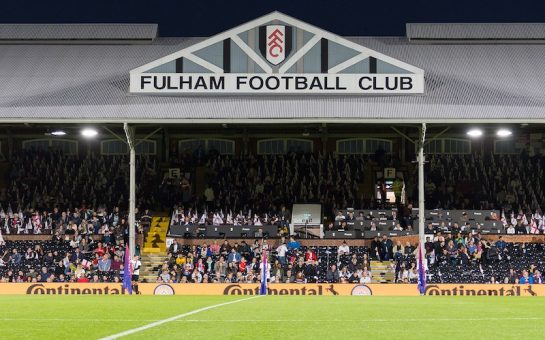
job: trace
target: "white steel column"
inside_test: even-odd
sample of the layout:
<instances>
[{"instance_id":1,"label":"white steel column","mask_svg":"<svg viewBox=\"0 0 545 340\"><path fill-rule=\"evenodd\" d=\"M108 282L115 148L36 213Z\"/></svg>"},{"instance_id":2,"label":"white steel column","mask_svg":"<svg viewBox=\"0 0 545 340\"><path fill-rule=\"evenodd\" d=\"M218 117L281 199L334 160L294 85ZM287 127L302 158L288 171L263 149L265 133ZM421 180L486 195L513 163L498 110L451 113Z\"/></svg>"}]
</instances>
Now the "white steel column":
<instances>
[{"instance_id":1,"label":"white steel column","mask_svg":"<svg viewBox=\"0 0 545 340\"><path fill-rule=\"evenodd\" d=\"M425 162L424 153L424 149L426 129L426 123L422 123L420 131L420 136L418 146L418 178L419 188L418 186L419 194L419 224L418 222L419 230L419 239L421 247L422 255L425 255L424 251L425 235L424 233L425 229L425 202L424 179L424 166Z\"/></svg>"},{"instance_id":2,"label":"white steel column","mask_svg":"<svg viewBox=\"0 0 545 340\"><path fill-rule=\"evenodd\" d=\"M136 165L135 162L134 129L129 127L128 123L124 123L124 129L126 136L130 154L130 159L129 164L130 168L129 203L128 226L129 224L129 246L131 254L131 258L135 253L135 210L135 193L136 189L135 178L136 175L135 170Z\"/></svg>"}]
</instances>

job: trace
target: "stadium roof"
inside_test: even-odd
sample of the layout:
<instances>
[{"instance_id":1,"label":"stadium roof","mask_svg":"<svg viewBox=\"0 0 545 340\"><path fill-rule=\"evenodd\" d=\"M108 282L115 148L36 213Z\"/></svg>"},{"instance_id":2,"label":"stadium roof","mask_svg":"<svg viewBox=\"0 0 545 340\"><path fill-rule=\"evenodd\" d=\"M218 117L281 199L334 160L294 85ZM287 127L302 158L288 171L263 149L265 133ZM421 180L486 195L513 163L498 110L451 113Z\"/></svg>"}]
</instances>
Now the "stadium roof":
<instances>
[{"instance_id":1,"label":"stadium roof","mask_svg":"<svg viewBox=\"0 0 545 340\"><path fill-rule=\"evenodd\" d=\"M94 121L107 122L258 122L262 123L299 122L367 122L371 123L446 122L545 122L545 44L424 44L412 43L405 37L380 38L370 37L347 38L358 44L413 65L425 71L425 93L421 95L396 95L384 96L356 95L256 95L248 96L204 95L182 96L130 95L129 90L129 72L133 69L202 41L202 38L157 38L152 43L143 45L80 44L70 45L0 45L0 122L71 122Z\"/></svg>"}]
</instances>

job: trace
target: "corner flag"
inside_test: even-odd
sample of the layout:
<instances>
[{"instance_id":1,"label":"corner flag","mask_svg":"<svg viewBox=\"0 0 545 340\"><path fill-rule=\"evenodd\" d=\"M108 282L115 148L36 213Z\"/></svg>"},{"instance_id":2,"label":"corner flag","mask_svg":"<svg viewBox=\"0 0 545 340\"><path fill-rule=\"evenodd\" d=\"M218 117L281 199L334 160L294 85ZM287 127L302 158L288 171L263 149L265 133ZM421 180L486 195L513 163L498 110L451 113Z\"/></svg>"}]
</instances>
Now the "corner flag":
<instances>
[{"instance_id":1,"label":"corner flag","mask_svg":"<svg viewBox=\"0 0 545 340\"><path fill-rule=\"evenodd\" d=\"M425 295L426 285L426 278L423 254L424 249L422 244L419 245L418 254L419 252L418 259L418 288L421 295Z\"/></svg>"},{"instance_id":2,"label":"corner flag","mask_svg":"<svg viewBox=\"0 0 545 340\"><path fill-rule=\"evenodd\" d=\"M125 247L124 264L124 271L123 284L122 288L127 290L131 295L132 293L132 275L133 271L131 257L130 251L128 246Z\"/></svg>"},{"instance_id":3,"label":"corner flag","mask_svg":"<svg viewBox=\"0 0 545 340\"><path fill-rule=\"evenodd\" d=\"M267 252L263 251L262 255L261 268L261 280L260 291L260 295L267 295L267 271L268 273Z\"/></svg>"}]
</instances>

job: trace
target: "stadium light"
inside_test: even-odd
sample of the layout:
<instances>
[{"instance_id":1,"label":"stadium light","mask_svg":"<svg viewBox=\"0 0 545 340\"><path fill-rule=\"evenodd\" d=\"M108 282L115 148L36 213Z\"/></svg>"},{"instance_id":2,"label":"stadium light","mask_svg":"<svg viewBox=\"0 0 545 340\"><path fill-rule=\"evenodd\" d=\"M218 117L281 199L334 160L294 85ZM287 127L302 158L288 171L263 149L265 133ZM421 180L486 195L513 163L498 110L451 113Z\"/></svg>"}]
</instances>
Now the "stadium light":
<instances>
[{"instance_id":1,"label":"stadium light","mask_svg":"<svg viewBox=\"0 0 545 340\"><path fill-rule=\"evenodd\" d=\"M84 136L86 138L92 138L98 135L98 133L95 129L87 128L81 131L82 136Z\"/></svg>"},{"instance_id":2,"label":"stadium light","mask_svg":"<svg viewBox=\"0 0 545 340\"><path fill-rule=\"evenodd\" d=\"M66 135L66 132L62 130L55 130L50 133L50 134L54 136L62 136Z\"/></svg>"},{"instance_id":3,"label":"stadium light","mask_svg":"<svg viewBox=\"0 0 545 340\"><path fill-rule=\"evenodd\" d=\"M482 130L478 129L472 129L467 132L467 134L468 136L473 137L478 137L482 136L483 132Z\"/></svg>"},{"instance_id":4,"label":"stadium light","mask_svg":"<svg viewBox=\"0 0 545 340\"><path fill-rule=\"evenodd\" d=\"M499 129L496 133L497 136L500 137L507 137L511 135L512 135L512 131L511 131L507 129Z\"/></svg>"}]
</instances>

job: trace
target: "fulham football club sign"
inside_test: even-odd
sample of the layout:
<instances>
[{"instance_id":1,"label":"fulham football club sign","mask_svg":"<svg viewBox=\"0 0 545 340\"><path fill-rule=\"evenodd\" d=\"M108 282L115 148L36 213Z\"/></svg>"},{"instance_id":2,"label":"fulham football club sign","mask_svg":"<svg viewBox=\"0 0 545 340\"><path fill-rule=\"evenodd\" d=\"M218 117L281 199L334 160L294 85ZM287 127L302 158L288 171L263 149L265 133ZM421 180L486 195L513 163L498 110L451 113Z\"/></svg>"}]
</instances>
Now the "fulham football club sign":
<instances>
[{"instance_id":1,"label":"fulham football club sign","mask_svg":"<svg viewBox=\"0 0 545 340\"><path fill-rule=\"evenodd\" d=\"M420 94L424 92L424 71L419 68L278 12L277 11L207 39L201 42L132 70L130 74L130 92L134 94L160 94L177 95L210 94L248 95L253 94L356 94L360 95L405 94Z\"/></svg>"}]
</instances>

